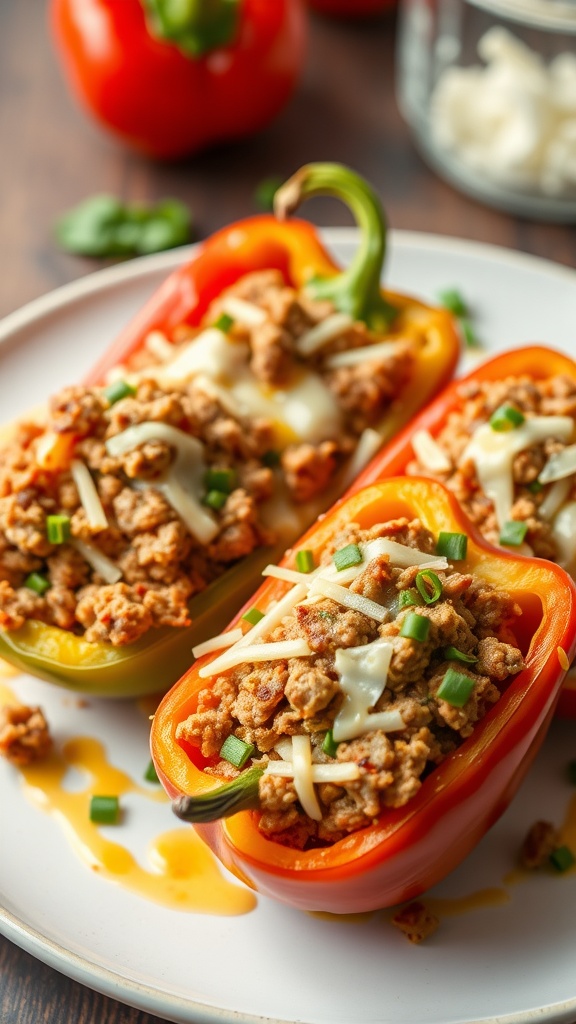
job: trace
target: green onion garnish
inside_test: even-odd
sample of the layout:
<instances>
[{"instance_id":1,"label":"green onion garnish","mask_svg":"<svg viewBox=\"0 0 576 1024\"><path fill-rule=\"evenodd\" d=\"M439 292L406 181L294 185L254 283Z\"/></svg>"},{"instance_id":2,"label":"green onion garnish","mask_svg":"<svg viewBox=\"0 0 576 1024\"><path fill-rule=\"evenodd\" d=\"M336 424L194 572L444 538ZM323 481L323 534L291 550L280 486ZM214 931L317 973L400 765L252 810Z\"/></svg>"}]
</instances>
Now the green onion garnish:
<instances>
[{"instance_id":1,"label":"green onion garnish","mask_svg":"<svg viewBox=\"0 0 576 1024\"><path fill-rule=\"evenodd\" d=\"M416 588L426 604L433 604L439 599L442 593L442 584L437 574L431 570L423 570L417 573L415 580Z\"/></svg>"},{"instance_id":2,"label":"green onion garnish","mask_svg":"<svg viewBox=\"0 0 576 1024\"><path fill-rule=\"evenodd\" d=\"M411 606L422 606L422 600L419 594L413 587L400 591L398 604L400 609Z\"/></svg>"},{"instance_id":3,"label":"green onion garnish","mask_svg":"<svg viewBox=\"0 0 576 1024\"><path fill-rule=\"evenodd\" d=\"M361 564L363 560L363 556L361 551L357 544L351 543L334 553L333 557L333 561L338 571Z\"/></svg>"},{"instance_id":4,"label":"green onion garnish","mask_svg":"<svg viewBox=\"0 0 576 1024\"><path fill-rule=\"evenodd\" d=\"M261 460L263 464L269 468L273 468L277 467L280 463L281 459L280 453L278 451L271 449L263 454Z\"/></svg>"},{"instance_id":5,"label":"green onion garnish","mask_svg":"<svg viewBox=\"0 0 576 1024\"><path fill-rule=\"evenodd\" d=\"M503 545L514 546L518 546L522 544L525 538L528 528L527 523L518 521L508 521L504 523L498 541Z\"/></svg>"},{"instance_id":6,"label":"green onion garnish","mask_svg":"<svg viewBox=\"0 0 576 1024\"><path fill-rule=\"evenodd\" d=\"M117 796L92 796L90 803L90 819L93 823L100 824L115 824L119 821L120 811L119 800Z\"/></svg>"},{"instance_id":7,"label":"green onion garnish","mask_svg":"<svg viewBox=\"0 0 576 1024\"><path fill-rule=\"evenodd\" d=\"M254 607L242 615L242 619L248 622L252 625L256 625L263 617L264 619L264 614L258 608Z\"/></svg>"},{"instance_id":8,"label":"green onion garnish","mask_svg":"<svg viewBox=\"0 0 576 1024\"><path fill-rule=\"evenodd\" d=\"M104 395L110 406L125 398L136 394L136 387L123 380L119 380L112 383L103 390Z\"/></svg>"},{"instance_id":9,"label":"green onion garnish","mask_svg":"<svg viewBox=\"0 0 576 1024\"><path fill-rule=\"evenodd\" d=\"M332 729L329 729L326 733L322 745L322 750L327 756L336 757L338 746L338 744L334 741Z\"/></svg>"},{"instance_id":10,"label":"green onion garnish","mask_svg":"<svg viewBox=\"0 0 576 1024\"><path fill-rule=\"evenodd\" d=\"M474 678L449 668L446 672L442 681L437 691L437 697L454 707L463 707L468 700L474 687Z\"/></svg>"},{"instance_id":11,"label":"green onion garnish","mask_svg":"<svg viewBox=\"0 0 576 1024\"><path fill-rule=\"evenodd\" d=\"M24 582L25 587L33 591L40 596L41 596L50 588L51 584L47 578L38 572L32 572L27 577Z\"/></svg>"},{"instance_id":12,"label":"green onion garnish","mask_svg":"<svg viewBox=\"0 0 576 1024\"><path fill-rule=\"evenodd\" d=\"M253 754L255 750L255 746L246 742L232 734L230 734L225 740L219 752L220 757L238 768L242 768L246 762Z\"/></svg>"},{"instance_id":13,"label":"green onion garnish","mask_svg":"<svg viewBox=\"0 0 576 1024\"><path fill-rule=\"evenodd\" d=\"M224 333L227 333L234 324L234 319L230 315L226 313L222 313L213 324L213 327L219 330Z\"/></svg>"},{"instance_id":14,"label":"green onion garnish","mask_svg":"<svg viewBox=\"0 0 576 1024\"><path fill-rule=\"evenodd\" d=\"M71 522L70 517L63 515L47 515L46 520L47 539L53 544L61 544L66 542L70 539L71 533Z\"/></svg>"},{"instance_id":15,"label":"green onion garnish","mask_svg":"<svg viewBox=\"0 0 576 1024\"><path fill-rule=\"evenodd\" d=\"M159 784L160 780L157 774L154 764L152 760L150 760L148 765L144 774L144 779L151 783Z\"/></svg>"},{"instance_id":16,"label":"green onion garnish","mask_svg":"<svg viewBox=\"0 0 576 1024\"><path fill-rule=\"evenodd\" d=\"M534 479L528 486L528 490L533 494L538 494L542 492L544 486L538 479Z\"/></svg>"},{"instance_id":17,"label":"green onion garnish","mask_svg":"<svg viewBox=\"0 0 576 1024\"><path fill-rule=\"evenodd\" d=\"M204 504L215 510L220 510L225 504L229 495L221 490L214 490L216 489L208 491L203 500Z\"/></svg>"},{"instance_id":18,"label":"green onion garnish","mask_svg":"<svg viewBox=\"0 0 576 1024\"><path fill-rule=\"evenodd\" d=\"M568 763L567 772L568 779L571 784L576 786L576 760L574 760Z\"/></svg>"},{"instance_id":19,"label":"green onion garnish","mask_svg":"<svg viewBox=\"0 0 576 1024\"><path fill-rule=\"evenodd\" d=\"M207 470L204 476L204 483L207 491L216 490L228 494L235 488L237 481L237 475L234 469L231 468L227 469L211 469Z\"/></svg>"},{"instance_id":20,"label":"green onion garnish","mask_svg":"<svg viewBox=\"0 0 576 1024\"><path fill-rule=\"evenodd\" d=\"M524 414L514 406L505 403L498 407L491 416L489 422L492 429L498 432L507 432L521 426L525 420Z\"/></svg>"},{"instance_id":21,"label":"green onion garnish","mask_svg":"<svg viewBox=\"0 0 576 1024\"><path fill-rule=\"evenodd\" d=\"M459 323L465 346L468 348L478 348L483 346L469 317L467 315L460 318Z\"/></svg>"},{"instance_id":22,"label":"green onion garnish","mask_svg":"<svg viewBox=\"0 0 576 1024\"><path fill-rule=\"evenodd\" d=\"M443 307L449 310L455 317L463 317L468 315L468 307L460 292L454 288L442 290L439 294L439 299Z\"/></svg>"},{"instance_id":23,"label":"green onion garnish","mask_svg":"<svg viewBox=\"0 0 576 1024\"><path fill-rule=\"evenodd\" d=\"M303 573L309 573L313 571L315 567L314 553L308 549L301 549L296 554L296 564L297 570Z\"/></svg>"},{"instance_id":24,"label":"green onion garnish","mask_svg":"<svg viewBox=\"0 0 576 1024\"><path fill-rule=\"evenodd\" d=\"M550 862L554 868L560 872L565 872L576 863L576 858L571 850L568 846L564 845L554 850L550 855Z\"/></svg>"},{"instance_id":25,"label":"green onion garnish","mask_svg":"<svg viewBox=\"0 0 576 1024\"><path fill-rule=\"evenodd\" d=\"M475 664L479 659L475 656L466 654L453 646L447 646L443 653L446 660L458 661L467 664Z\"/></svg>"},{"instance_id":26,"label":"green onion garnish","mask_svg":"<svg viewBox=\"0 0 576 1024\"><path fill-rule=\"evenodd\" d=\"M437 554L445 557L450 560L460 560L466 558L467 548L467 542L468 538L466 534L446 532L440 532L438 538L436 549Z\"/></svg>"},{"instance_id":27,"label":"green onion garnish","mask_svg":"<svg viewBox=\"0 0 576 1024\"><path fill-rule=\"evenodd\" d=\"M430 620L426 617L414 612L408 612L403 621L399 635L404 638L411 639L416 641L423 642L427 639L430 627Z\"/></svg>"}]
</instances>

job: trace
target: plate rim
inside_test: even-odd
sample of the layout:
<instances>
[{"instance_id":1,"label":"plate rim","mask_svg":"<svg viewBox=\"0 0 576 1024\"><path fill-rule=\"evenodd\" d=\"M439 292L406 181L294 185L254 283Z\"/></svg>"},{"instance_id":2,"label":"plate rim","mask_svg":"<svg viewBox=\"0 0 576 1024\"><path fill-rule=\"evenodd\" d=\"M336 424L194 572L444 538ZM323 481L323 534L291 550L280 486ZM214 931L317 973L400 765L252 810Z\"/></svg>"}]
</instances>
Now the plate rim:
<instances>
[{"instance_id":1,"label":"plate rim","mask_svg":"<svg viewBox=\"0 0 576 1024\"><path fill-rule=\"evenodd\" d=\"M0 906L0 934L30 954L67 977L108 997L181 1024L290 1024L288 1020L218 1008L138 982L90 960L67 948L21 920L6 907ZM139 258L93 271L32 300L0 319L0 359L4 346L8 347L20 332L65 308L99 292L121 287L128 282L171 271L190 257L201 243ZM392 228L389 239L390 248L414 249L457 254L463 252L482 259L497 259L510 265L564 279L571 285L576 284L576 269L533 254L518 251L502 245L451 236ZM576 1016L576 996L568 1000L502 1016L483 1018L484 1024L571 1024ZM327 246L354 243L359 236L358 228L350 227L317 229Z\"/></svg>"}]
</instances>

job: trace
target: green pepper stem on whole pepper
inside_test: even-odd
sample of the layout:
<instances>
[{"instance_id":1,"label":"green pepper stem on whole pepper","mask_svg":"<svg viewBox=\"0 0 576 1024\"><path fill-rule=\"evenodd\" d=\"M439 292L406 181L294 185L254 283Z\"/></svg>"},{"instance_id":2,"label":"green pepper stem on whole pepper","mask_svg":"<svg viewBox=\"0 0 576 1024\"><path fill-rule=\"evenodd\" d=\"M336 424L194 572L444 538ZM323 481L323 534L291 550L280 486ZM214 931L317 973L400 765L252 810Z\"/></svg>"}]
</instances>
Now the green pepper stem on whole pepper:
<instances>
[{"instance_id":1,"label":"green pepper stem on whole pepper","mask_svg":"<svg viewBox=\"0 0 576 1024\"><path fill-rule=\"evenodd\" d=\"M175 44L186 57L198 58L212 50L226 45L232 42L237 30L239 15L239 0L142 0L151 33L162 41Z\"/></svg>"}]
</instances>

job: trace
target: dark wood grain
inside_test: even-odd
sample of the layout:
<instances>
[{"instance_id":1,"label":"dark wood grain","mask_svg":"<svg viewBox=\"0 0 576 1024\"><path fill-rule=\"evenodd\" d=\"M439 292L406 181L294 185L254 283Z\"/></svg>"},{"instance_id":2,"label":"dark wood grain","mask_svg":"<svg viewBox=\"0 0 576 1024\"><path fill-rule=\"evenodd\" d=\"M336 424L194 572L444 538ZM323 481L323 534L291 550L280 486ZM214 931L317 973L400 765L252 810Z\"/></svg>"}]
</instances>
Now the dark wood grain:
<instances>
[{"instance_id":1,"label":"dark wood grain","mask_svg":"<svg viewBox=\"0 0 576 1024\"><path fill-rule=\"evenodd\" d=\"M396 107L394 96L394 18L375 23L355 25L314 18L306 74L297 95L271 128L257 138L233 147L224 147L177 165L154 164L125 150L89 122L73 103L64 85L52 51L46 19L46 0L0 0L0 191L3 270L0 275L0 316L44 293L94 270L102 264L69 256L56 248L52 232L54 221L66 209L94 192L112 192L130 201L153 200L170 194L188 202L195 216L197 234L200 238L227 222L252 212L255 184L270 174L287 175L306 161L326 159L348 162L371 179L384 197L392 226L469 238L512 247L576 267L576 230L513 218L469 200L438 179L418 156ZM159 1024L159 1019L103 997L66 978L2 938L0 942L0 1024ZM320 224L349 223L345 208L329 201L314 201L305 212Z\"/></svg>"}]
</instances>

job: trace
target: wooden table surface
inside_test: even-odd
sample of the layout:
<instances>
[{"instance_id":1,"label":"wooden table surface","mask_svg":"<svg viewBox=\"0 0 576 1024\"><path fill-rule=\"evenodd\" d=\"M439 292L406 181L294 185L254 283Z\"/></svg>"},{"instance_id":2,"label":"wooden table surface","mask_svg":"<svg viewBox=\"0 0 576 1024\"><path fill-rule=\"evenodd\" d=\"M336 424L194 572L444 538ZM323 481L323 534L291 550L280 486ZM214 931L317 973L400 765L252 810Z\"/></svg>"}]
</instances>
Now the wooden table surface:
<instances>
[{"instance_id":1,"label":"wooden table surface","mask_svg":"<svg viewBox=\"0 0 576 1024\"><path fill-rule=\"evenodd\" d=\"M370 179L383 195L392 226L497 243L576 267L576 230L572 227L521 220L487 208L457 193L429 170L416 153L394 102L394 18L389 16L377 22L354 24L313 17L307 67L297 95L271 128L254 140L215 151L176 165L155 165L121 148L85 119L68 95L54 58L46 24L44 0L0 0L0 191L3 260L0 281L0 317L32 299L98 268L102 263L66 255L55 246L51 227L61 212L95 192L110 192L130 201L148 201L170 195L188 202L194 214L198 238L226 223L254 212L253 191L259 180L270 175L287 175L307 161L328 159L349 163ZM4 939L0 939L0 1024L103 1024L154 1024L158 1019L88 990L47 967ZM345 208L332 201L317 201L306 210L318 224L349 224Z\"/></svg>"}]
</instances>

